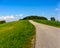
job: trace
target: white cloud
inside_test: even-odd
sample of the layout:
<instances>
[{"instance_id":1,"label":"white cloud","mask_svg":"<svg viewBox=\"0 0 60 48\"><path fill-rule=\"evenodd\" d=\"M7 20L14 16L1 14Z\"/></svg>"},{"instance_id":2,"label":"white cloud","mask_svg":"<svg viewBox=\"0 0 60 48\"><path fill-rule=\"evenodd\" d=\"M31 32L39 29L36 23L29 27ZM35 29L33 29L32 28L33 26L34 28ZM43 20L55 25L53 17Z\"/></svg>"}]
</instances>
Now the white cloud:
<instances>
[{"instance_id":1,"label":"white cloud","mask_svg":"<svg viewBox=\"0 0 60 48\"><path fill-rule=\"evenodd\" d=\"M13 16L8 16L4 17L4 19L13 19L15 17Z\"/></svg>"},{"instance_id":2,"label":"white cloud","mask_svg":"<svg viewBox=\"0 0 60 48\"><path fill-rule=\"evenodd\" d=\"M16 14L18 15L14 15L6 16L0 16L0 20L12 21L20 19L23 15L24 14Z\"/></svg>"},{"instance_id":3,"label":"white cloud","mask_svg":"<svg viewBox=\"0 0 60 48\"><path fill-rule=\"evenodd\" d=\"M2 20L13 19L15 17L13 16L0 16L0 20Z\"/></svg>"},{"instance_id":4,"label":"white cloud","mask_svg":"<svg viewBox=\"0 0 60 48\"><path fill-rule=\"evenodd\" d=\"M12 21L15 20L15 17L11 15L12 16L0 16L0 20Z\"/></svg>"}]
</instances>

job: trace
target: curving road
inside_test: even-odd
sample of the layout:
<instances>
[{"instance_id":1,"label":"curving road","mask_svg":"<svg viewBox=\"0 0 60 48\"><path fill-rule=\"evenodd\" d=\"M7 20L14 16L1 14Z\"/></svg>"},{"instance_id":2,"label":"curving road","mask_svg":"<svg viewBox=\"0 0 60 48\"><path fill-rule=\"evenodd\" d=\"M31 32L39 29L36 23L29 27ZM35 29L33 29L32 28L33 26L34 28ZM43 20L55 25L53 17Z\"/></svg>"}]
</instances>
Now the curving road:
<instances>
[{"instance_id":1,"label":"curving road","mask_svg":"<svg viewBox=\"0 0 60 48\"><path fill-rule=\"evenodd\" d=\"M31 22L36 28L36 41L35 48L60 48L60 28L58 28L46 25L34 22L35 21L29 20L29 22Z\"/></svg>"}]
</instances>

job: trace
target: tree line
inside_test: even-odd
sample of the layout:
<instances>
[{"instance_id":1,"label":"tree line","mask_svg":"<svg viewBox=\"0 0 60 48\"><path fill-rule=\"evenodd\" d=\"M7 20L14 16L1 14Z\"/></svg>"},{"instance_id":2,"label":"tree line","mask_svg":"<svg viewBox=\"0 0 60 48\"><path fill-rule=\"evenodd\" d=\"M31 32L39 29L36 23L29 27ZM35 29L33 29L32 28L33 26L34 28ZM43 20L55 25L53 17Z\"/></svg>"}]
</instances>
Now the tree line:
<instances>
[{"instance_id":1,"label":"tree line","mask_svg":"<svg viewBox=\"0 0 60 48\"><path fill-rule=\"evenodd\" d=\"M35 19L44 20L49 20L45 17L41 16L27 16L22 19L23 20L31 20ZM55 21L57 20L53 17L51 17L50 19L51 21ZM6 21L5 20L1 20L0 23L1 24L6 23ZM20 18L19 20L21 20Z\"/></svg>"},{"instance_id":2,"label":"tree line","mask_svg":"<svg viewBox=\"0 0 60 48\"><path fill-rule=\"evenodd\" d=\"M21 20L31 20L35 19L44 20L49 20L45 17L41 16L28 16L26 17L25 17ZM51 17L50 19L51 21L55 21L57 20L53 17Z\"/></svg>"},{"instance_id":3,"label":"tree line","mask_svg":"<svg viewBox=\"0 0 60 48\"><path fill-rule=\"evenodd\" d=\"M45 20L49 20L45 17L41 16L28 16L22 19L25 20L31 20L36 19Z\"/></svg>"}]
</instances>

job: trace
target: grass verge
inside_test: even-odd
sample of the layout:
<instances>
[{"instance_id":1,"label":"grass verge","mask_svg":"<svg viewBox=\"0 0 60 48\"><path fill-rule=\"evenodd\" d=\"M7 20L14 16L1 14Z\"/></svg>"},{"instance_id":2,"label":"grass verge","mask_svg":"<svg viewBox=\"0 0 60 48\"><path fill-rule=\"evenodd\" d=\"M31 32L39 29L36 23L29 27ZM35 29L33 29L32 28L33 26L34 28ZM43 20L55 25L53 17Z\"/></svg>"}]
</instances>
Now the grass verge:
<instances>
[{"instance_id":1,"label":"grass verge","mask_svg":"<svg viewBox=\"0 0 60 48\"><path fill-rule=\"evenodd\" d=\"M0 24L0 48L31 48L32 46L31 42L33 38L35 35L35 28L29 21L25 20L20 20L22 21L9 22L10 23Z\"/></svg>"},{"instance_id":2,"label":"grass verge","mask_svg":"<svg viewBox=\"0 0 60 48\"><path fill-rule=\"evenodd\" d=\"M46 20L34 20L32 21L36 21L36 22L45 24L53 26L58 27L60 28L60 22L56 21L52 21Z\"/></svg>"}]
</instances>

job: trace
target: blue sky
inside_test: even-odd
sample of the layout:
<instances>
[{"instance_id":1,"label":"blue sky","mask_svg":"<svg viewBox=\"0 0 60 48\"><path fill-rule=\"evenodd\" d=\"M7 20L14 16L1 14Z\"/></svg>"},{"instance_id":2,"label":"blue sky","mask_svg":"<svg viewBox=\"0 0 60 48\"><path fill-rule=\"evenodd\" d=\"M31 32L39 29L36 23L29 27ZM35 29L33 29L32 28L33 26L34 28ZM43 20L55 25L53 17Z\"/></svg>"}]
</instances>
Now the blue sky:
<instances>
[{"instance_id":1,"label":"blue sky","mask_svg":"<svg viewBox=\"0 0 60 48\"><path fill-rule=\"evenodd\" d=\"M0 20L7 20L8 21L17 20L24 17L29 15L33 15L44 16L48 18L48 19L52 16L56 18L58 20L60 20L60 1L58 0L0 0Z\"/></svg>"}]
</instances>

